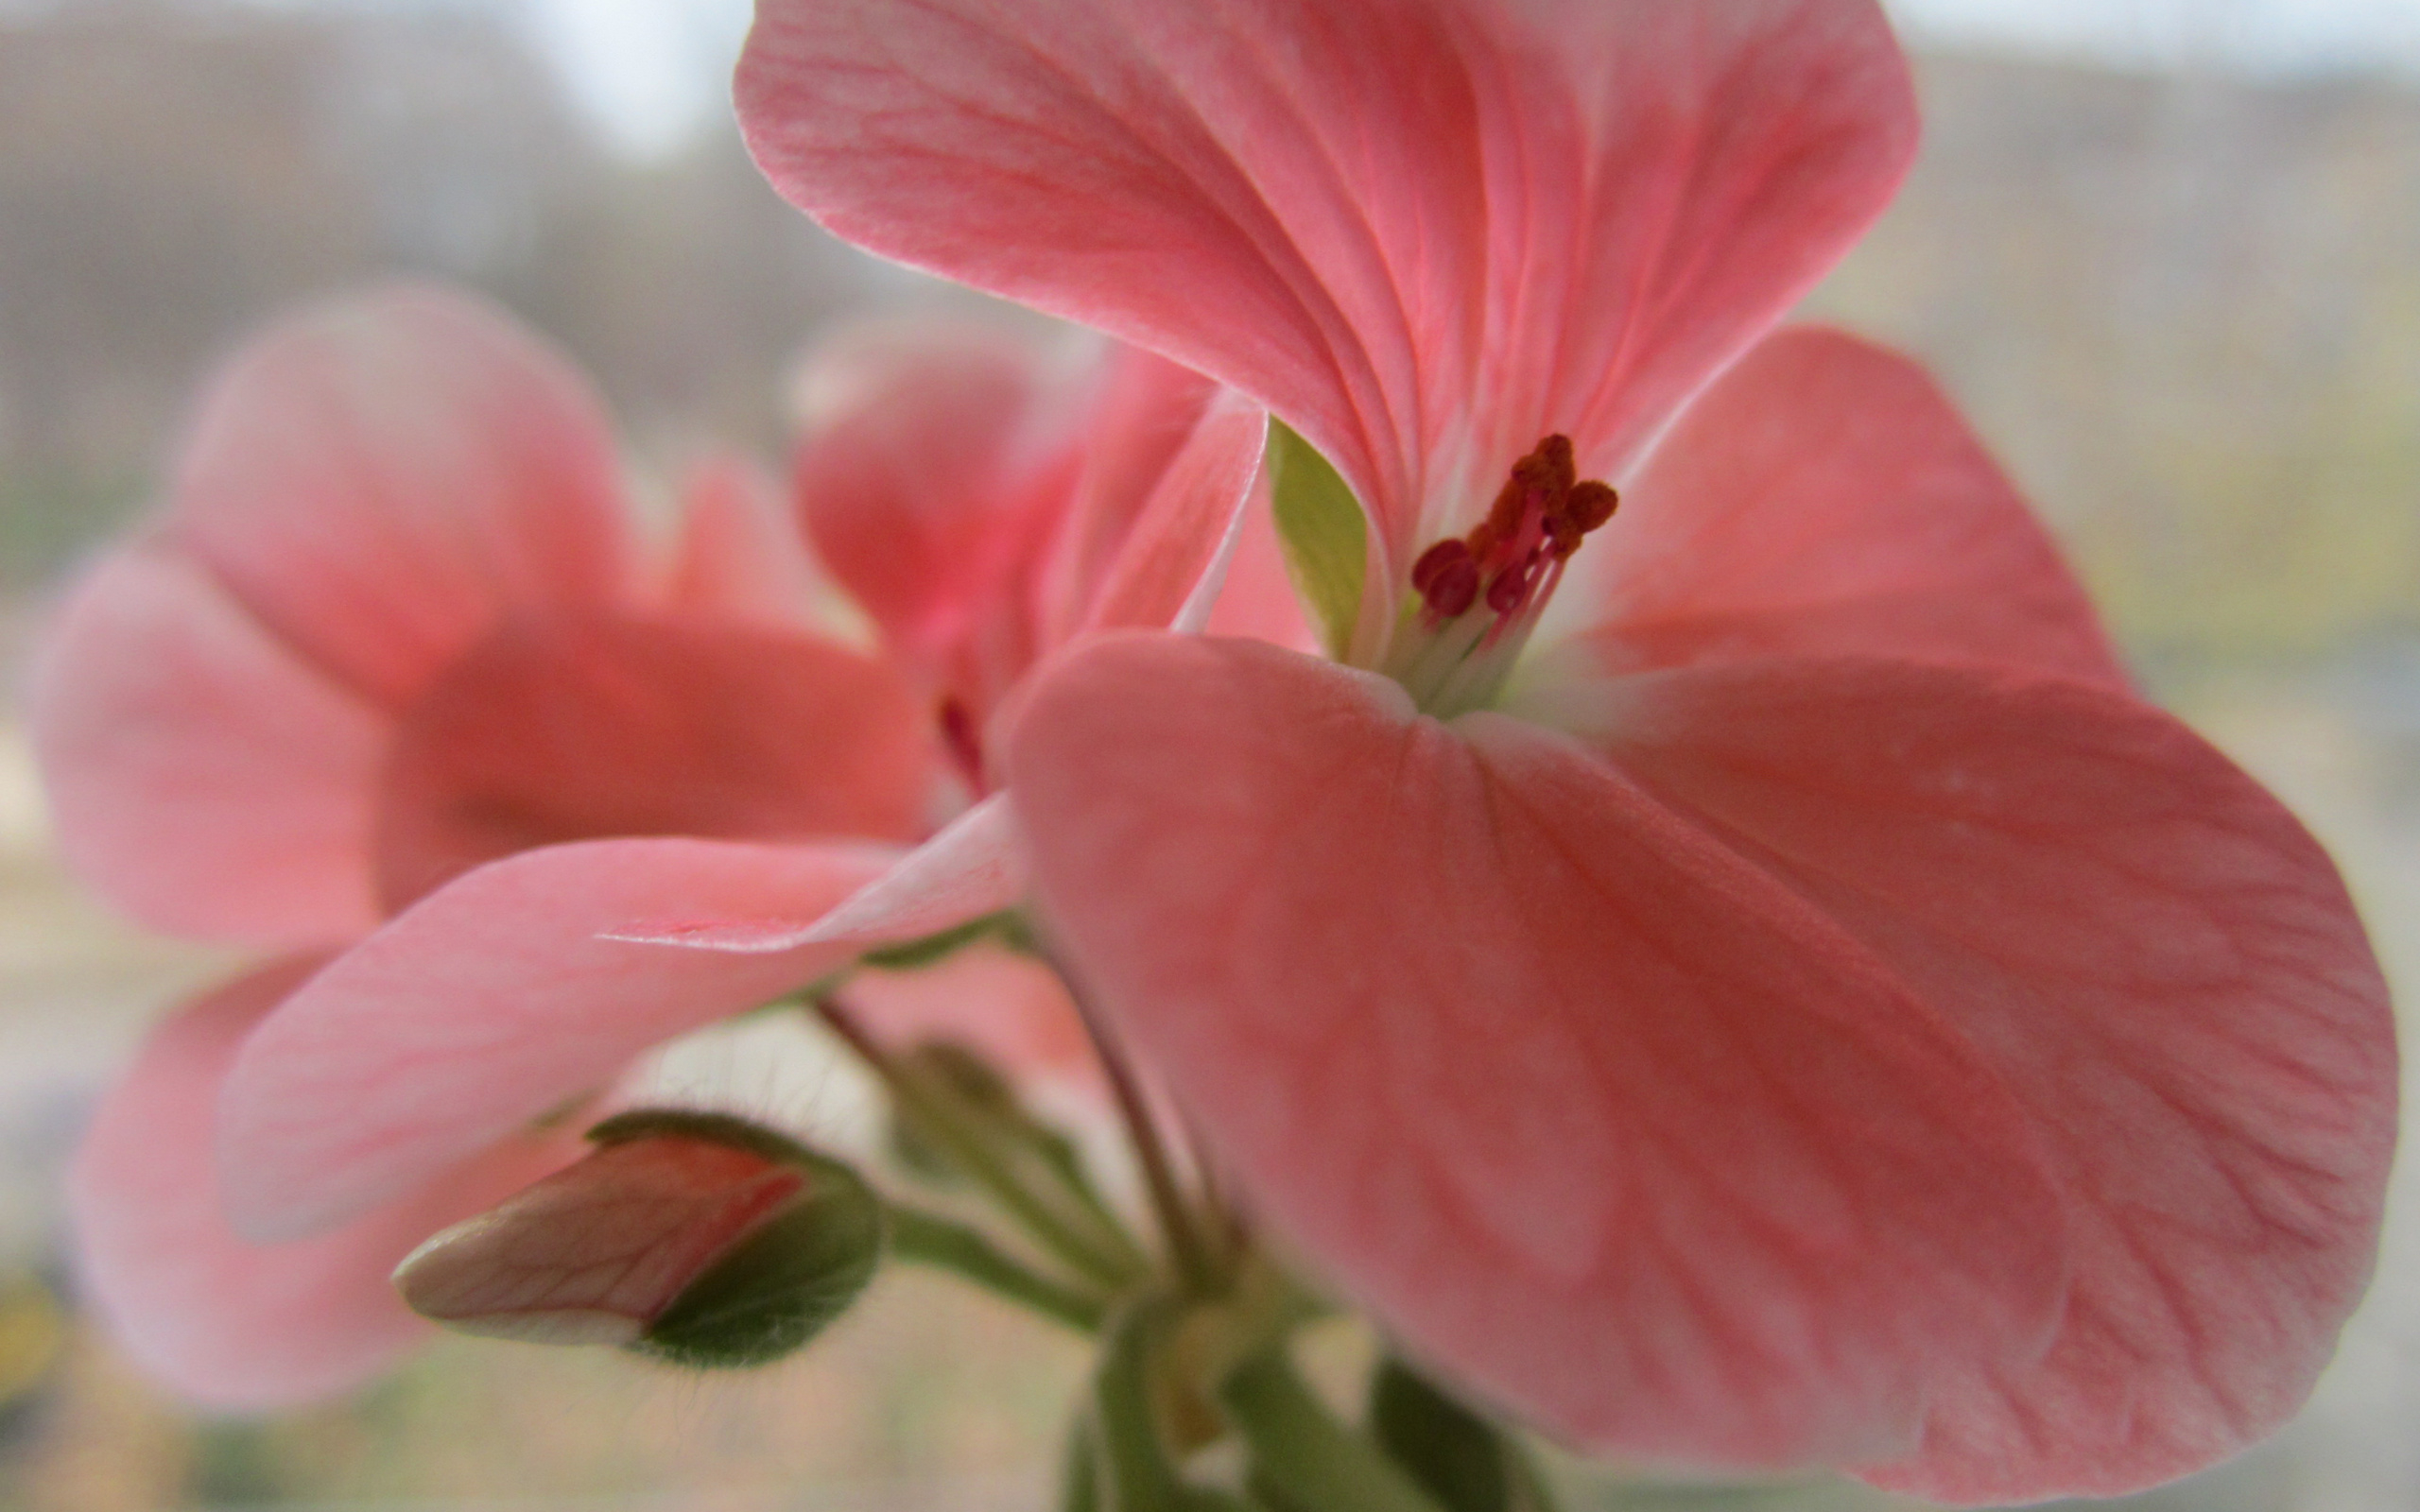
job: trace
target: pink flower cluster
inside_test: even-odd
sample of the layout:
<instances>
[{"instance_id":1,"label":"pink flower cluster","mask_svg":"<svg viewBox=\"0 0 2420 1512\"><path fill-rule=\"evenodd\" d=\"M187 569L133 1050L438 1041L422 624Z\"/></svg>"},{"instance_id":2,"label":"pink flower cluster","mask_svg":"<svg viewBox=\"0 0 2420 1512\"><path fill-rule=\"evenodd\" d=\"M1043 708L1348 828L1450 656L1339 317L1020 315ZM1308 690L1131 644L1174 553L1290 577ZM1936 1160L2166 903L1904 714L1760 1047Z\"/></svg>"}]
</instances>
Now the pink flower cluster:
<instances>
[{"instance_id":1,"label":"pink flower cluster","mask_svg":"<svg viewBox=\"0 0 2420 1512\"><path fill-rule=\"evenodd\" d=\"M45 660L39 734L70 858L146 922L276 952L275 961L168 1020L100 1114L75 1181L91 1277L131 1343L172 1382L221 1403L292 1400L374 1369L414 1326L383 1283L406 1250L567 1159L544 1115L604 1090L648 1045L789 993L873 947L1020 907L1270 1231L1441 1376L1572 1443L1640 1458L1739 1467L1844 1465L1879 1485L1962 1503L2128 1490L2211 1464L2297 1408L2368 1279L2396 1110L2386 989L2333 866L2288 813L2187 728L2138 699L2055 547L1935 387L1909 361L1840 333L1778 322L1888 201L1916 139L1905 63L1870 0L761 0L737 94L757 160L787 198L855 243L1132 342L1074 374L1016 342L970 333L873 332L824 354L786 512L738 469L704 473L667 552L635 540L609 433L577 377L493 311L408 290L315 310L265 335L215 383L159 520L85 581ZM951 998L958 1026L1027 1069L1072 1053L1065 1003L1001 961ZM873 626L852 644L817 610L837 592Z\"/></svg>"},{"instance_id":2,"label":"pink flower cluster","mask_svg":"<svg viewBox=\"0 0 2420 1512\"><path fill-rule=\"evenodd\" d=\"M1168 623L1213 569L1261 453L1259 414L1165 360L1120 351L1088 370L982 329L868 330L833 345L809 379L823 399L796 458L806 518L735 462L700 471L667 550L639 539L611 431L582 379L500 313L459 295L407 287L306 310L253 341L213 382L159 517L89 574L56 624L37 681L37 739L67 856L99 890L157 929L267 949L273 959L168 1019L99 1112L72 1185L86 1266L99 1301L159 1375L207 1403L244 1408L303 1400L357 1381L423 1331L386 1278L432 1230L479 1211L577 1153L544 1115L607 1091L640 1051L789 991L918 921L879 902L856 933L741 954L602 938L636 919L832 907L891 874L965 859L943 903L980 912L1015 897L1010 874L935 710L986 710L1043 651L1086 627ZM1085 1052L1066 1002L1041 968L996 954L866 990L882 1028L901 1035L943 1027L1037 1073L1066 1072ZM1253 541L1224 616L1286 627L1283 574L1269 536ZM874 622L873 647L843 644L824 608L842 587Z\"/></svg>"}]
</instances>

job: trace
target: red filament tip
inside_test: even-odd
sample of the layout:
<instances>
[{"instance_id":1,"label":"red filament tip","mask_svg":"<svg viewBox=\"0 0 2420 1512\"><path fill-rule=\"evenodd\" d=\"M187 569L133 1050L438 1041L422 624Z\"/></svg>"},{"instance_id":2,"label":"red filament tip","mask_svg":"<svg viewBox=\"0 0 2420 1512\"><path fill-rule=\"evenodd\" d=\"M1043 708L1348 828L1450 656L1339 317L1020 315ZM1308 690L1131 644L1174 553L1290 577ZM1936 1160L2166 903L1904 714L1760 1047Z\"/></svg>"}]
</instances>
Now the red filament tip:
<instances>
[{"instance_id":1,"label":"red filament tip","mask_svg":"<svg viewBox=\"0 0 2420 1512\"><path fill-rule=\"evenodd\" d=\"M1434 543L1413 565L1412 587L1424 596L1430 612L1447 620L1466 611L1478 595L1481 574L1469 545L1461 540L1450 539Z\"/></svg>"},{"instance_id":2,"label":"red filament tip","mask_svg":"<svg viewBox=\"0 0 2420 1512\"><path fill-rule=\"evenodd\" d=\"M1410 580L1434 622L1458 618L1478 600L1483 583L1488 609L1508 617L1525 607L1550 567L1576 553L1582 539L1611 519L1620 502L1616 490L1600 481L1578 479L1573 446L1565 435L1549 435L1514 465L1483 521L1465 539L1438 541L1419 557Z\"/></svg>"}]
</instances>

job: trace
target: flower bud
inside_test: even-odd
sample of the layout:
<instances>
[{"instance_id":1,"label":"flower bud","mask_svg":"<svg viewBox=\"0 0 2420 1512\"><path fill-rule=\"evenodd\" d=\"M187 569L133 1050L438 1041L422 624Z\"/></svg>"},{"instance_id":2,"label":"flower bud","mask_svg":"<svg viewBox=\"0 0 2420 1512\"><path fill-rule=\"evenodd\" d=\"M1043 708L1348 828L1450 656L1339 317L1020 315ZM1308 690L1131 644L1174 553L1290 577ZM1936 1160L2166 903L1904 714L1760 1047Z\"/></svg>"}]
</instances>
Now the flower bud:
<instances>
[{"instance_id":1,"label":"flower bud","mask_svg":"<svg viewBox=\"0 0 2420 1512\"><path fill-rule=\"evenodd\" d=\"M873 1274L885 1238L881 1203L855 1172L769 1131L720 1114L644 1110L621 1115L590 1131L596 1151L485 1213L435 1235L404 1262L393 1278L407 1304L425 1317L464 1332L543 1343L615 1345L698 1368L764 1364L798 1349L848 1306Z\"/></svg>"}]
</instances>

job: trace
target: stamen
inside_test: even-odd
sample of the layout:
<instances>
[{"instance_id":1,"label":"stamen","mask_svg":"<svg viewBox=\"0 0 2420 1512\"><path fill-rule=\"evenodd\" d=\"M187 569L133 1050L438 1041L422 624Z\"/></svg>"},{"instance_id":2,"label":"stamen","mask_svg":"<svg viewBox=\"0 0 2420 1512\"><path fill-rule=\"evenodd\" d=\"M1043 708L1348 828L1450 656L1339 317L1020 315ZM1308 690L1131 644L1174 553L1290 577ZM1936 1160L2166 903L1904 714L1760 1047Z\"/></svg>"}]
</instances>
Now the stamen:
<instances>
[{"instance_id":1,"label":"stamen","mask_svg":"<svg viewBox=\"0 0 2420 1512\"><path fill-rule=\"evenodd\" d=\"M1592 480L1577 483L1566 494L1563 510L1548 522L1558 559L1567 558L1577 550L1582 538L1604 524L1615 513L1619 502L1616 490L1602 482Z\"/></svg>"},{"instance_id":2,"label":"stamen","mask_svg":"<svg viewBox=\"0 0 2420 1512\"><path fill-rule=\"evenodd\" d=\"M1427 594L1440 575L1452 566L1471 557L1470 548L1461 540L1448 539L1436 542L1422 555L1414 564L1411 573L1411 583L1415 591Z\"/></svg>"},{"instance_id":3,"label":"stamen","mask_svg":"<svg viewBox=\"0 0 2420 1512\"><path fill-rule=\"evenodd\" d=\"M1619 505L1617 492L1602 481L1578 479L1575 452L1567 437L1555 433L1514 463L1483 519L1464 538L1437 541L1413 564L1409 581L1420 601L1418 644L1404 644L1388 665L1428 707L1427 694L1451 692L1458 707L1466 696L1484 700L1524 642L1540 610L1584 537L1608 523ZM1482 602L1494 619L1446 635L1446 626L1461 620Z\"/></svg>"},{"instance_id":4,"label":"stamen","mask_svg":"<svg viewBox=\"0 0 2420 1512\"><path fill-rule=\"evenodd\" d=\"M1456 618L1467 610L1478 596L1481 580L1478 565L1466 542L1457 540L1447 540L1431 546L1413 566L1412 584L1425 599L1429 613L1440 621Z\"/></svg>"},{"instance_id":5,"label":"stamen","mask_svg":"<svg viewBox=\"0 0 2420 1512\"><path fill-rule=\"evenodd\" d=\"M1548 562L1568 559L1584 537L1606 523L1619 505L1616 490L1598 480L1578 481L1572 444L1558 433L1547 437L1516 463L1493 502L1488 516L1465 539L1438 541L1420 556L1412 569L1411 585L1424 600L1431 627L1469 611L1484 582L1486 606L1500 617L1517 614L1529 602Z\"/></svg>"},{"instance_id":6,"label":"stamen","mask_svg":"<svg viewBox=\"0 0 2420 1512\"><path fill-rule=\"evenodd\" d=\"M1535 575L1537 560L1534 552L1529 558L1498 575L1489 586L1486 597L1488 607L1499 615L1509 615L1518 610L1526 601Z\"/></svg>"}]
</instances>

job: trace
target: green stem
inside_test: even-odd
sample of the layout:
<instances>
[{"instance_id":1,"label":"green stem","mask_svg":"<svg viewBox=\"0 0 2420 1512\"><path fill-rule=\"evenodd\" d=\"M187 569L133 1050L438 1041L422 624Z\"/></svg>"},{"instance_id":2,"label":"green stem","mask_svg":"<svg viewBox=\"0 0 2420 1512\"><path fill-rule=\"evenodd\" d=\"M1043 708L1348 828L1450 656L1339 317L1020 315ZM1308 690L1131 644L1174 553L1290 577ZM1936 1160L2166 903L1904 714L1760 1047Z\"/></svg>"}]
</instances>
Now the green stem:
<instances>
[{"instance_id":1,"label":"green stem","mask_svg":"<svg viewBox=\"0 0 2420 1512\"><path fill-rule=\"evenodd\" d=\"M1087 1030L1107 1076L1146 1180L1146 1187L1178 1276L1189 1293L1200 1297L1214 1295L1220 1280L1176 1177L1173 1164L1138 1083L1109 1036L1087 994L1056 956L1046 952L1043 958L1056 971Z\"/></svg>"},{"instance_id":2,"label":"green stem","mask_svg":"<svg viewBox=\"0 0 2420 1512\"><path fill-rule=\"evenodd\" d=\"M1060 1503L1063 1512L1104 1512L1093 1441L1094 1432L1089 1405L1080 1403L1074 1421L1071 1425L1063 1466Z\"/></svg>"},{"instance_id":3,"label":"green stem","mask_svg":"<svg viewBox=\"0 0 2420 1512\"><path fill-rule=\"evenodd\" d=\"M1559 1503L1549 1480L1530 1451L1508 1432L1503 1438L1508 1463L1520 1494L1520 1505L1524 1512L1559 1512Z\"/></svg>"},{"instance_id":4,"label":"green stem","mask_svg":"<svg viewBox=\"0 0 2420 1512\"><path fill-rule=\"evenodd\" d=\"M1151 1259L1133 1237L1122 1217L1106 1202L1093 1183L1074 1145L1056 1134L1047 1144L1033 1138L1030 1129L1015 1132L1053 1178L1056 1186L1098 1229L1128 1274L1140 1276L1153 1269Z\"/></svg>"},{"instance_id":5,"label":"green stem","mask_svg":"<svg viewBox=\"0 0 2420 1512\"><path fill-rule=\"evenodd\" d=\"M1138 1279L1132 1267L1099 1251L1023 1184L981 1138L973 1134L900 1067L831 994L818 991L805 1000L813 1012L850 1046L881 1080L902 1111L916 1119L926 1134L1015 1218L1037 1242L1074 1270L1112 1290L1120 1290Z\"/></svg>"},{"instance_id":6,"label":"green stem","mask_svg":"<svg viewBox=\"0 0 2420 1512\"><path fill-rule=\"evenodd\" d=\"M1252 1452L1253 1468L1287 1502L1323 1512L1438 1512L1442 1510L1401 1468L1365 1438L1341 1425L1301 1380L1281 1347L1260 1351L1229 1375L1220 1389L1220 1400Z\"/></svg>"},{"instance_id":7,"label":"green stem","mask_svg":"<svg viewBox=\"0 0 2420 1512\"><path fill-rule=\"evenodd\" d=\"M1163 1343L1163 1331L1176 1320L1177 1303L1167 1297L1147 1297L1123 1306L1108 1320L1097 1363L1085 1424L1095 1453L1096 1496L1111 1512L1256 1512L1250 1502L1186 1482L1169 1456L1153 1410L1152 1367Z\"/></svg>"},{"instance_id":8,"label":"green stem","mask_svg":"<svg viewBox=\"0 0 2420 1512\"><path fill-rule=\"evenodd\" d=\"M1098 1332L1106 1305L1098 1298L1036 1274L995 1247L984 1235L965 1224L894 1203L885 1204L891 1249L899 1259L944 1269L1080 1332Z\"/></svg>"}]
</instances>

